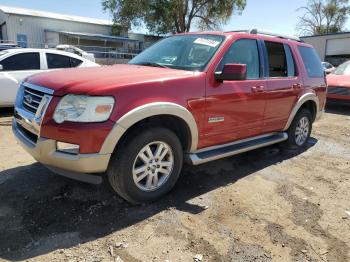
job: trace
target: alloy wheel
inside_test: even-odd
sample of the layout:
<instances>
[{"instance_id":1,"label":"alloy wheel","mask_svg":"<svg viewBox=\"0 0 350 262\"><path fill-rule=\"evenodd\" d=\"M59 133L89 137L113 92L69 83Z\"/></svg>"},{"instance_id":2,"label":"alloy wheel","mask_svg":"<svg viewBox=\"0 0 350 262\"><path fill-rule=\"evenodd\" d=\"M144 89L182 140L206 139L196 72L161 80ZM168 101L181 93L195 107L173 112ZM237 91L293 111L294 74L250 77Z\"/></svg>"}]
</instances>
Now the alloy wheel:
<instances>
[{"instance_id":1,"label":"alloy wheel","mask_svg":"<svg viewBox=\"0 0 350 262\"><path fill-rule=\"evenodd\" d=\"M302 146L306 141L308 138L310 126L309 119L305 116L299 120L299 121L296 127L295 134L295 141L298 146Z\"/></svg>"},{"instance_id":2,"label":"alloy wheel","mask_svg":"<svg viewBox=\"0 0 350 262\"><path fill-rule=\"evenodd\" d=\"M173 152L171 148L167 143L159 141L155 141L150 143L141 149L136 158L133 165L133 171L132 169L134 184L140 189L147 192L156 190L160 188L169 178L174 166L174 157Z\"/></svg>"}]
</instances>

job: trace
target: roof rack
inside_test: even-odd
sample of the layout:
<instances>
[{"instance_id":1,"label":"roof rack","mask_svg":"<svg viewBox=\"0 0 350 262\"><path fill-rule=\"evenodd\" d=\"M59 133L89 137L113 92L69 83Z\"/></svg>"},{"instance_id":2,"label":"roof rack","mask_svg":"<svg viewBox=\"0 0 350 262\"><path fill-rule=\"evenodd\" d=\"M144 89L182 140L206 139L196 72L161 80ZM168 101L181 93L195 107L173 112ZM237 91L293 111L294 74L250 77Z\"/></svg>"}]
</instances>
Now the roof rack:
<instances>
[{"instance_id":1,"label":"roof rack","mask_svg":"<svg viewBox=\"0 0 350 262\"><path fill-rule=\"evenodd\" d=\"M292 40L300 42L304 42L298 37L290 36L287 35L274 33L263 31L256 29L251 29L249 30L240 30L228 31L231 32L241 32L251 34L258 34L263 35L276 37L284 39Z\"/></svg>"}]
</instances>

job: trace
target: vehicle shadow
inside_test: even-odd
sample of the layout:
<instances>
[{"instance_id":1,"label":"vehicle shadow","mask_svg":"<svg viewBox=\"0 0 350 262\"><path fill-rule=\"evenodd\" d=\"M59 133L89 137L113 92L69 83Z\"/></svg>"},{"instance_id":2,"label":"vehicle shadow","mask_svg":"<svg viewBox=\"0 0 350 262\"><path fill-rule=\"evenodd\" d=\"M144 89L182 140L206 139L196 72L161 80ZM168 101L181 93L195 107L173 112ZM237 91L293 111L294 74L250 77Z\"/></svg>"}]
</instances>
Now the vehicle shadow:
<instances>
[{"instance_id":1,"label":"vehicle shadow","mask_svg":"<svg viewBox=\"0 0 350 262\"><path fill-rule=\"evenodd\" d=\"M350 116L350 102L349 105L340 105L334 102L330 102L328 101L326 105L326 113L337 114L341 115Z\"/></svg>"},{"instance_id":2,"label":"vehicle shadow","mask_svg":"<svg viewBox=\"0 0 350 262\"><path fill-rule=\"evenodd\" d=\"M133 206L122 200L108 189L106 185L99 186L89 185L64 178L53 174L40 164L36 163L31 165L18 167L0 172L0 258L11 260L25 260L54 251L58 249L73 247L83 243L97 239L116 232L147 219L169 208L173 208L193 214L197 214L203 211L204 207L189 203L189 200L214 190L234 183L242 178L254 175L254 173L267 167L289 159L302 153L316 144L317 140L312 138L305 149L301 151L294 151L280 150L278 146L273 146L265 148L195 167L186 166L178 182L172 192L158 202L142 206Z\"/></svg>"},{"instance_id":3,"label":"vehicle shadow","mask_svg":"<svg viewBox=\"0 0 350 262\"><path fill-rule=\"evenodd\" d=\"M0 119L4 117L11 117L13 116L14 108L12 107L8 108L0 108Z\"/></svg>"},{"instance_id":4,"label":"vehicle shadow","mask_svg":"<svg viewBox=\"0 0 350 262\"><path fill-rule=\"evenodd\" d=\"M0 126L10 126L12 123L13 111L15 110L12 108L0 108Z\"/></svg>"}]
</instances>

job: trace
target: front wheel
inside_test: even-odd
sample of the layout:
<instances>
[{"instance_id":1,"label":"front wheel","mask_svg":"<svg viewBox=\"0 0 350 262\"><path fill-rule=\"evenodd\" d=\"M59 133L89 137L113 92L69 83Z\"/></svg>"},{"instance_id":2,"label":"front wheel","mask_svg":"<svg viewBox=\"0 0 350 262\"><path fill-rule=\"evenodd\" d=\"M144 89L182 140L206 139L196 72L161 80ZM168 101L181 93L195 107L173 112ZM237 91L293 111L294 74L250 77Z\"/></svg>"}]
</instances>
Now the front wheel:
<instances>
[{"instance_id":1,"label":"front wheel","mask_svg":"<svg viewBox=\"0 0 350 262\"><path fill-rule=\"evenodd\" d=\"M309 139L312 129L312 117L310 112L306 109L301 109L297 114L294 119L290 127L287 132L288 132L288 139L284 144L284 146L288 148L295 149L304 147Z\"/></svg>"},{"instance_id":2,"label":"front wheel","mask_svg":"<svg viewBox=\"0 0 350 262\"><path fill-rule=\"evenodd\" d=\"M121 146L117 148L117 152L112 158L107 174L109 182L113 189L122 197L128 201L135 204L146 202L150 202L158 199L170 191L175 184L178 178L182 168L183 158L183 153L181 144L178 138L172 131L162 127L146 129L145 131L128 136Z\"/></svg>"}]
</instances>

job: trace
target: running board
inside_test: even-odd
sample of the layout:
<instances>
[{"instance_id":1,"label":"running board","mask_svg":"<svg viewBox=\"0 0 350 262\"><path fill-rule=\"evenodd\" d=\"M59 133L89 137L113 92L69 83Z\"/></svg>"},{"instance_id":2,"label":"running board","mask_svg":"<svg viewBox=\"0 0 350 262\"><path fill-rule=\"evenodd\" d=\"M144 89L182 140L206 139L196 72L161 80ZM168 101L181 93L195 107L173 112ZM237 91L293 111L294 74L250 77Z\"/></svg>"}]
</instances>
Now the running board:
<instances>
[{"instance_id":1,"label":"running board","mask_svg":"<svg viewBox=\"0 0 350 262\"><path fill-rule=\"evenodd\" d=\"M242 140L227 144L202 149L188 155L190 163L194 165L198 165L215 160L235 155L256 149L278 143L284 141L288 139L288 134L283 132L281 133L274 133Z\"/></svg>"}]
</instances>

